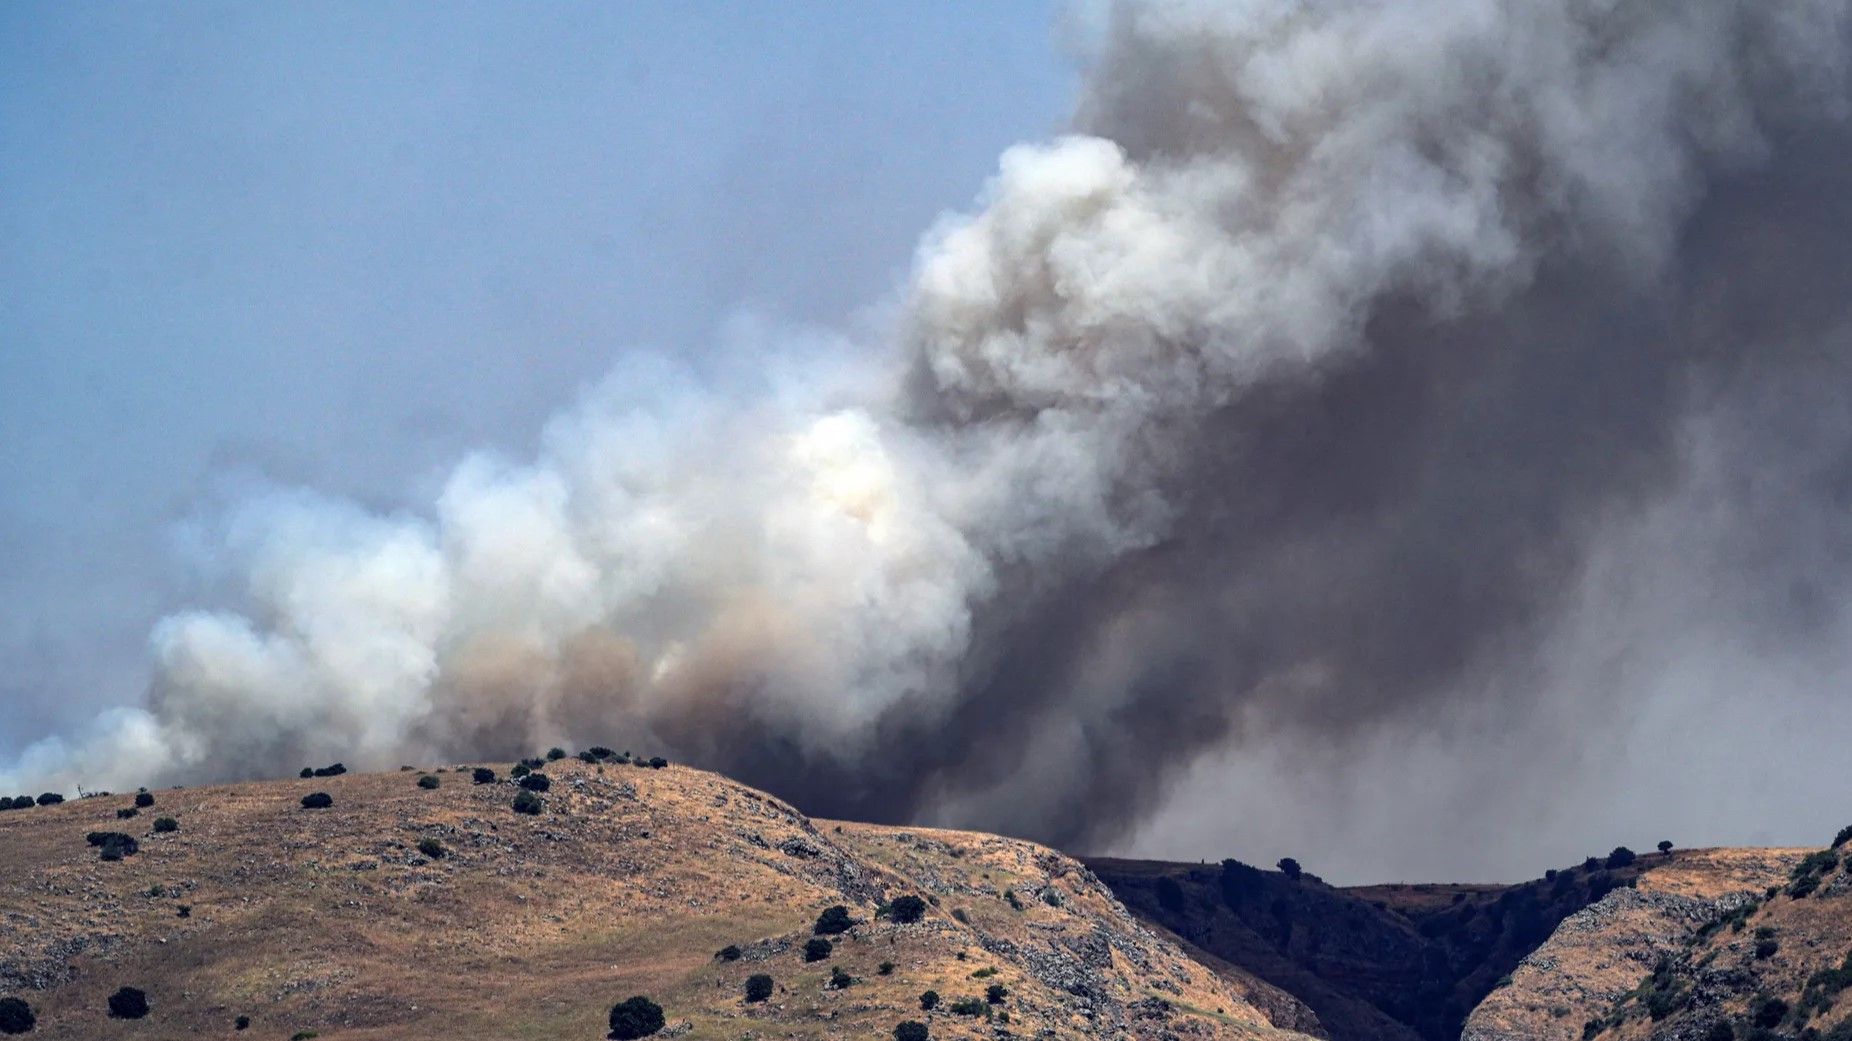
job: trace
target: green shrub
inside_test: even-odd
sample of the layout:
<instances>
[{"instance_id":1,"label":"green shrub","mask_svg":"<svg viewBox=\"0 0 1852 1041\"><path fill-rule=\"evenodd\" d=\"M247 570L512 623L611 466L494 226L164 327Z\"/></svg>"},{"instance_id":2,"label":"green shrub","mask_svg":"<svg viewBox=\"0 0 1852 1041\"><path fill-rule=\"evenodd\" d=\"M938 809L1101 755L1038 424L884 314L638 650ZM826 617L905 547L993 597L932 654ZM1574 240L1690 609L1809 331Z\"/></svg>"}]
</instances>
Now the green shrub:
<instances>
[{"instance_id":1,"label":"green shrub","mask_svg":"<svg viewBox=\"0 0 1852 1041\"><path fill-rule=\"evenodd\" d=\"M301 798L301 805L307 809L318 809L331 807L333 803L332 796L325 792L315 792Z\"/></svg>"},{"instance_id":2,"label":"green shrub","mask_svg":"<svg viewBox=\"0 0 1852 1041\"><path fill-rule=\"evenodd\" d=\"M91 832L85 838L89 845L100 848L101 859L112 862L119 861L125 857L135 855L139 849L138 840L129 835L117 832Z\"/></svg>"},{"instance_id":3,"label":"green shrub","mask_svg":"<svg viewBox=\"0 0 1852 1041\"><path fill-rule=\"evenodd\" d=\"M345 766L341 763L337 762L329 766L312 770L312 776L317 777L330 777L339 776L347 772Z\"/></svg>"},{"instance_id":4,"label":"green shrub","mask_svg":"<svg viewBox=\"0 0 1852 1041\"><path fill-rule=\"evenodd\" d=\"M602 746L593 746L586 751L596 760L606 760L614 758L615 754L612 749Z\"/></svg>"},{"instance_id":5,"label":"green shrub","mask_svg":"<svg viewBox=\"0 0 1852 1041\"><path fill-rule=\"evenodd\" d=\"M841 966L832 967L831 976L827 983L827 988L837 990L846 989L854 984L855 979L840 967Z\"/></svg>"},{"instance_id":6,"label":"green shrub","mask_svg":"<svg viewBox=\"0 0 1852 1041\"><path fill-rule=\"evenodd\" d=\"M927 1026L917 1021L903 1021L894 1028L894 1041L929 1041L929 1032Z\"/></svg>"},{"instance_id":7,"label":"green shrub","mask_svg":"<svg viewBox=\"0 0 1852 1041\"><path fill-rule=\"evenodd\" d=\"M111 1018L136 1019L145 1017L149 1011L149 1005L145 992L139 989L125 986L119 989L108 998L107 1003Z\"/></svg>"},{"instance_id":8,"label":"green shrub","mask_svg":"<svg viewBox=\"0 0 1852 1041\"><path fill-rule=\"evenodd\" d=\"M517 780L526 776L532 771L525 763L516 763L509 772L511 777Z\"/></svg>"},{"instance_id":9,"label":"green shrub","mask_svg":"<svg viewBox=\"0 0 1852 1041\"><path fill-rule=\"evenodd\" d=\"M567 753L561 747L554 747L549 749L546 755L546 759L550 761L557 761L565 758Z\"/></svg>"},{"instance_id":10,"label":"green shrub","mask_svg":"<svg viewBox=\"0 0 1852 1041\"><path fill-rule=\"evenodd\" d=\"M1756 998L1751 1006L1751 1020L1757 1027L1773 1028L1779 1025L1786 1016L1789 1010L1788 1004L1778 997L1762 995Z\"/></svg>"},{"instance_id":11,"label":"green shrub","mask_svg":"<svg viewBox=\"0 0 1852 1041\"><path fill-rule=\"evenodd\" d=\"M1721 1019L1714 1022L1705 1034L1705 1041L1735 1041L1735 1031L1733 1025L1727 1019Z\"/></svg>"},{"instance_id":12,"label":"green shrub","mask_svg":"<svg viewBox=\"0 0 1852 1041\"><path fill-rule=\"evenodd\" d=\"M1624 868L1632 865L1636 861L1636 856L1631 850L1624 846L1618 846L1608 855L1605 866L1610 869Z\"/></svg>"},{"instance_id":13,"label":"green shrub","mask_svg":"<svg viewBox=\"0 0 1852 1041\"><path fill-rule=\"evenodd\" d=\"M1289 880L1298 880L1302 874L1302 866L1293 858L1287 857L1279 860L1277 864L1278 870Z\"/></svg>"},{"instance_id":14,"label":"green shrub","mask_svg":"<svg viewBox=\"0 0 1852 1041\"><path fill-rule=\"evenodd\" d=\"M754 974L747 979L745 985L745 1002L754 1003L766 1001L771 997L774 991L774 980L772 976L765 974Z\"/></svg>"},{"instance_id":15,"label":"green shrub","mask_svg":"<svg viewBox=\"0 0 1852 1041\"><path fill-rule=\"evenodd\" d=\"M292 1035L290 1041L313 1041L313 1039L319 1038L319 1032L312 1030L302 1030Z\"/></svg>"},{"instance_id":16,"label":"green shrub","mask_svg":"<svg viewBox=\"0 0 1852 1041\"><path fill-rule=\"evenodd\" d=\"M1770 938L1764 938L1757 941L1754 948L1754 957L1758 960L1765 960L1773 956L1779 949L1779 942Z\"/></svg>"},{"instance_id":17,"label":"green shrub","mask_svg":"<svg viewBox=\"0 0 1852 1041\"><path fill-rule=\"evenodd\" d=\"M920 1008L924 1011L930 1012L940 1004L940 997L936 991L932 990L927 990L921 994L919 1001Z\"/></svg>"},{"instance_id":18,"label":"green shrub","mask_svg":"<svg viewBox=\"0 0 1852 1041\"><path fill-rule=\"evenodd\" d=\"M742 956L742 950L736 945L729 945L716 952L715 958L721 961L730 962L739 960Z\"/></svg>"},{"instance_id":19,"label":"green shrub","mask_svg":"<svg viewBox=\"0 0 1852 1041\"><path fill-rule=\"evenodd\" d=\"M888 976L892 974L896 966L892 961L882 961L877 968L877 974L883 976Z\"/></svg>"},{"instance_id":20,"label":"green shrub","mask_svg":"<svg viewBox=\"0 0 1852 1041\"><path fill-rule=\"evenodd\" d=\"M1852 841L1852 824L1839 830L1831 844L1831 848L1837 849Z\"/></svg>"},{"instance_id":21,"label":"green shrub","mask_svg":"<svg viewBox=\"0 0 1852 1041\"><path fill-rule=\"evenodd\" d=\"M577 758L581 761L588 764L594 764L599 762L599 757L589 750L585 750L577 753Z\"/></svg>"},{"instance_id":22,"label":"green shrub","mask_svg":"<svg viewBox=\"0 0 1852 1041\"><path fill-rule=\"evenodd\" d=\"M493 770L483 767L477 767L472 770L472 779L474 784L493 784L497 779L496 774Z\"/></svg>"},{"instance_id":23,"label":"green shrub","mask_svg":"<svg viewBox=\"0 0 1852 1041\"><path fill-rule=\"evenodd\" d=\"M116 812L117 819L131 819L139 815L139 809L132 807L118 808Z\"/></svg>"},{"instance_id":24,"label":"green shrub","mask_svg":"<svg viewBox=\"0 0 1852 1041\"><path fill-rule=\"evenodd\" d=\"M532 772L522 777L518 781L520 787L533 792L546 792L550 790L551 783L548 775L538 772Z\"/></svg>"},{"instance_id":25,"label":"green shrub","mask_svg":"<svg viewBox=\"0 0 1852 1041\"><path fill-rule=\"evenodd\" d=\"M952 1002L950 1010L954 1015L969 1016L987 1015L989 1006L982 1000L977 998L963 998Z\"/></svg>"},{"instance_id":26,"label":"green shrub","mask_svg":"<svg viewBox=\"0 0 1852 1041\"><path fill-rule=\"evenodd\" d=\"M172 833L177 831L179 827L178 822L175 818L169 817L162 817L156 819L153 823L153 831L156 833Z\"/></svg>"},{"instance_id":27,"label":"green shrub","mask_svg":"<svg viewBox=\"0 0 1852 1041\"><path fill-rule=\"evenodd\" d=\"M909 894L898 897L888 904L888 918L896 923L909 924L917 922L923 917L927 905L918 896Z\"/></svg>"},{"instance_id":28,"label":"green shrub","mask_svg":"<svg viewBox=\"0 0 1852 1041\"><path fill-rule=\"evenodd\" d=\"M992 984L987 987L986 998L987 1003L993 1005L1001 1004L1009 995L1009 989L1001 984Z\"/></svg>"},{"instance_id":29,"label":"green shrub","mask_svg":"<svg viewBox=\"0 0 1852 1041\"><path fill-rule=\"evenodd\" d=\"M0 1034L16 1035L29 1032L34 1028L36 1020L35 1016L27 1002L17 997L8 997L0 1000Z\"/></svg>"},{"instance_id":30,"label":"green shrub","mask_svg":"<svg viewBox=\"0 0 1852 1041\"><path fill-rule=\"evenodd\" d=\"M448 855L448 850L437 838L428 836L420 839L417 847L421 854L432 859L442 859Z\"/></svg>"},{"instance_id":31,"label":"green shrub","mask_svg":"<svg viewBox=\"0 0 1852 1041\"><path fill-rule=\"evenodd\" d=\"M1819 887L1819 875L1806 875L1790 883L1786 890L1789 896L1796 899L1802 899L1814 892Z\"/></svg>"},{"instance_id":32,"label":"green shrub","mask_svg":"<svg viewBox=\"0 0 1852 1041\"><path fill-rule=\"evenodd\" d=\"M813 933L820 936L837 935L847 931L855 924L846 907L842 905L834 905L824 910L813 925Z\"/></svg>"},{"instance_id":33,"label":"green shrub","mask_svg":"<svg viewBox=\"0 0 1852 1041\"><path fill-rule=\"evenodd\" d=\"M134 805L139 808L148 808L155 805L155 797L150 793L143 791L135 795Z\"/></svg>"},{"instance_id":34,"label":"green shrub","mask_svg":"<svg viewBox=\"0 0 1852 1041\"><path fill-rule=\"evenodd\" d=\"M419 788L427 790L433 790L440 787L441 783L439 778L433 775L425 775L420 777L416 783Z\"/></svg>"},{"instance_id":35,"label":"green shrub","mask_svg":"<svg viewBox=\"0 0 1852 1041\"><path fill-rule=\"evenodd\" d=\"M37 805L42 806L48 806L62 804L65 800L61 794L50 792L40 794L36 801Z\"/></svg>"},{"instance_id":36,"label":"green shrub","mask_svg":"<svg viewBox=\"0 0 1852 1041\"><path fill-rule=\"evenodd\" d=\"M1668 840L1662 840L1657 845L1658 851L1663 854L1667 854L1674 848L1674 844Z\"/></svg>"},{"instance_id":37,"label":"green shrub","mask_svg":"<svg viewBox=\"0 0 1852 1041\"><path fill-rule=\"evenodd\" d=\"M814 937L806 942L804 949L804 962L809 963L820 961L829 958L833 950L833 945L829 940L818 937Z\"/></svg>"},{"instance_id":38,"label":"green shrub","mask_svg":"<svg viewBox=\"0 0 1852 1041\"><path fill-rule=\"evenodd\" d=\"M1005 889L1003 897L1012 909L1019 912L1025 910L1026 905L1022 901L1013 889Z\"/></svg>"},{"instance_id":39,"label":"green shrub","mask_svg":"<svg viewBox=\"0 0 1852 1041\"><path fill-rule=\"evenodd\" d=\"M647 765L653 769L661 769L669 765L667 760L659 756L649 758Z\"/></svg>"},{"instance_id":40,"label":"green shrub","mask_svg":"<svg viewBox=\"0 0 1852 1041\"><path fill-rule=\"evenodd\" d=\"M239 1015L236 1019L234 1025L235 1029L240 1031L248 1029L251 1023L249 1015Z\"/></svg>"},{"instance_id":41,"label":"green shrub","mask_svg":"<svg viewBox=\"0 0 1852 1041\"><path fill-rule=\"evenodd\" d=\"M313 768L307 767L303 767L299 772L299 778L308 779L315 776L315 772Z\"/></svg>"},{"instance_id":42,"label":"green shrub","mask_svg":"<svg viewBox=\"0 0 1852 1041\"><path fill-rule=\"evenodd\" d=\"M513 801L512 808L517 814L538 815L542 812L544 803L531 791L524 790L519 792Z\"/></svg>"},{"instance_id":43,"label":"green shrub","mask_svg":"<svg viewBox=\"0 0 1852 1041\"><path fill-rule=\"evenodd\" d=\"M653 1035L662 1029L665 1023L663 1011L659 1005L643 996L634 996L612 1008L609 1015L610 1032L608 1037L617 1041L628 1041Z\"/></svg>"}]
</instances>

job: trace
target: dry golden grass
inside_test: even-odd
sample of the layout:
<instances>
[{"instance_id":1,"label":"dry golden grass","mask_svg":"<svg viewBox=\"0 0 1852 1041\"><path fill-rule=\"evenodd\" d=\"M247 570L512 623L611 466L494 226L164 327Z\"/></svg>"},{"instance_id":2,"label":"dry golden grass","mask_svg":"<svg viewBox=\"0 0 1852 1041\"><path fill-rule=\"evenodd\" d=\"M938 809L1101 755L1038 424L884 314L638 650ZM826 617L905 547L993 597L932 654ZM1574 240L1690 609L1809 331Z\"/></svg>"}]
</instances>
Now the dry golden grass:
<instances>
[{"instance_id":1,"label":"dry golden grass","mask_svg":"<svg viewBox=\"0 0 1852 1041\"><path fill-rule=\"evenodd\" d=\"M688 1038L887 1038L902 1019L929 1020L934 1038L994 1037L1000 1022L950 1015L945 1006L1000 982L1011 994L999 1007L1018 1037L1287 1038L1220 979L1135 922L1076 861L1033 844L981 834L810 821L774 798L702 771L563 762L547 766L554 783L539 817L512 813L512 784L472 785L468 772L442 772L440 789L418 789L416 773L369 774L166 791L134 820L115 819L132 798L112 795L0 816L0 992L28 999L43 1038L285 1038L307 1030L331 1041L603 1038L608 1007L633 994L649 995L666 1009L667 1035ZM840 902L860 921L826 962L804 964L801 949L820 910ZM108 1019L105 998L123 984L147 990L154 1012L139 1022ZM911 892L937 901L919 924L874 919L878 902ZM93 830L130 832L141 840L140 854L104 863L83 836ZM746 1005L744 979L763 971L778 981L770 1002ZM313 790L333 795L332 809L304 810L298 800ZM450 855L429 860L416 847L427 836L443 842ZM931 1017L919 1010L918 996L933 988L945 1002ZM840 991L826 985L836 965L858 980ZM152 834L157 816L178 818L178 833ZM737 962L714 957L729 943L747 949ZM236 1016L251 1016L251 1031L234 1036Z\"/></svg>"}]
</instances>

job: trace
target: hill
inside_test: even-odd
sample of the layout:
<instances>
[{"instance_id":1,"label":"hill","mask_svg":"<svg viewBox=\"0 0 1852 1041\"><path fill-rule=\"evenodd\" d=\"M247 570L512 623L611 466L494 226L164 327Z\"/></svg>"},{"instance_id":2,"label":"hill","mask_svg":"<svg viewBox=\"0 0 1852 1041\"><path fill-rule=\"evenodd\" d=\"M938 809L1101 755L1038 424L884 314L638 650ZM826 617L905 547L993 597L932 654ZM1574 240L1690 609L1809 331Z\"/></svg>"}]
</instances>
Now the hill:
<instances>
[{"instance_id":1,"label":"hill","mask_svg":"<svg viewBox=\"0 0 1852 1041\"><path fill-rule=\"evenodd\" d=\"M602 1038L611 1006L635 994L660 1003L667 1022L660 1036L690 1038L888 1038L905 1019L928 1024L932 1037L1290 1038L1228 983L1134 920L1085 866L1039 845L981 834L810 820L780 800L705 771L564 760L544 765L551 783L535 816L513 812L519 789L506 778L477 785L468 769L327 777L163 791L127 820L136 798L116 794L0 814L0 994L28 1001L42 1038L171 1038L234 1035L238 1017L249 1017L250 1037L347 1039ZM835 904L853 921L823 960L805 961L814 922ZM144 990L151 1010L144 1019L111 1018L108 998L122 986ZM912 894L925 899L917 922L880 916L883 905ZM87 835L122 832L139 848L113 861ZM775 981L768 1001L745 1001L746 980L761 973ZM303 796L329 794L327 809L304 808ZM920 1008L926 990L942 996L934 1011Z\"/></svg>"}]
</instances>

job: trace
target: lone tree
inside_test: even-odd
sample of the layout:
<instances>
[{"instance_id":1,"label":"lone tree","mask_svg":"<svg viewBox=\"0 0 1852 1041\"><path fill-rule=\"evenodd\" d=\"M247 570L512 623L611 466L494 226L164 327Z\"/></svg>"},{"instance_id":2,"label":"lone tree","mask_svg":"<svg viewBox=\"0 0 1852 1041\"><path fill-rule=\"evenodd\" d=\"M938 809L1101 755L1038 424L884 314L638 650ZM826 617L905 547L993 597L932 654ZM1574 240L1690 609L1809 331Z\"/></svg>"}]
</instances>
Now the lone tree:
<instances>
[{"instance_id":1,"label":"lone tree","mask_svg":"<svg viewBox=\"0 0 1852 1041\"><path fill-rule=\"evenodd\" d=\"M1662 853L1668 853L1674 848L1674 844L1669 840L1662 840L1657 845L1657 849Z\"/></svg>"},{"instance_id":2,"label":"lone tree","mask_svg":"<svg viewBox=\"0 0 1852 1041\"><path fill-rule=\"evenodd\" d=\"M1279 860L1277 864L1278 870L1290 880L1298 880L1302 874L1301 865L1293 858L1287 857Z\"/></svg>"},{"instance_id":3,"label":"lone tree","mask_svg":"<svg viewBox=\"0 0 1852 1041\"><path fill-rule=\"evenodd\" d=\"M0 1034L16 1035L26 1033L33 1029L36 1019L29 1005L22 999L15 997L0 999Z\"/></svg>"},{"instance_id":4,"label":"lone tree","mask_svg":"<svg viewBox=\"0 0 1852 1041\"><path fill-rule=\"evenodd\" d=\"M849 930L855 924L845 905L834 905L824 910L814 924L813 933L820 936L837 935Z\"/></svg>"},{"instance_id":5,"label":"lone tree","mask_svg":"<svg viewBox=\"0 0 1852 1041\"><path fill-rule=\"evenodd\" d=\"M325 792L315 792L301 798L301 805L306 809L318 809L331 807L333 803L332 796Z\"/></svg>"},{"instance_id":6,"label":"lone tree","mask_svg":"<svg viewBox=\"0 0 1852 1041\"><path fill-rule=\"evenodd\" d=\"M833 950L833 945L829 940L819 937L814 937L806 943L804 950L804 959L806 963L821 961L829 958Z\"/></svg>"},{"instance_id":7,"label":"lone tree","mask_svg":"<svg viewBox=\"0 0 1852 1041\"><path fill-rule=\"evenodd\" d=\"M137 1019L145 1017L149 1012L149 1004L145 992L139 989L125 986L121 988L108 998L109 1015L114 1018Z\"/></svg>"},{"instance_id":8,"label":"lone tree","mask_svg":"<svg viewBox=\"0 0 1852 1041\"><path fill-rule=\"evenodd\" d=\"M888 916L892 921L904 924L916 923L923 917L927 905L920 897L913 895L905 895L897 898L888 905Z\"/></svg>"},{"instance_id":9,"label":"lone tree","mask_svg":"<svg viewBox=\"0 0 1852 1041\"><path fill-rule=\"evenodd\" d=\"M929 1032L927 1026L919 1022L909 1020L898 1024L894 1030L895 1041L929 1041Z\"/></svg>"},{"instance_id":10,"label":"lone tree","mask_svg":"<svg viewBox=\"0 0 1852 1041\"><path fill-rule=\"evenodd\" d=\"M745 1001L749 1003L763 1002L769 999L774 990L774 979L768 974L755 974L747 979L745 986Z\"/></svg>"},{"instance_id":11,"label":"lone tree","mask_svg":"<svg viewBox=\"0 0 1852 1041\"><path fill-rule=\"evenodd\" d=\"M608 1037L617 1041L628 1041L653 1035L662 1029L665 1023L663 1011L659 1005L643 996L634 996L612 1008L609 1017L610 1032Z\"/></svg>"},{"instance_id":12,"label":"lone tree","mask_svg":"<svg viewBox=\"0 0 1852 1041\"><path fill-rule=\"evenodd\" d=\"M1618 846L1610 853L1606 861L1606 867L1610 869L1622 868L1632 865L1637 857L1631 850L1624 846Z\"/></svg>"}]
</instances>

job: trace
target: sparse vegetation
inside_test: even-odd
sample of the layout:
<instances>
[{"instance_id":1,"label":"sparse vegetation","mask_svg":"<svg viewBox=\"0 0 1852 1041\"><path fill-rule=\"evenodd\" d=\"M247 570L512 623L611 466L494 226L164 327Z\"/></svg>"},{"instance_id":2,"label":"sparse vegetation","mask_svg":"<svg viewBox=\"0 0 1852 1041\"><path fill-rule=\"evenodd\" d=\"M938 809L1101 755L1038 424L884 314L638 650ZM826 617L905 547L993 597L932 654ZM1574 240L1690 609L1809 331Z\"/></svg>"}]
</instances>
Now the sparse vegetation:
<instances>
[{"instance_id":1,"label":"sparse vegetation","mask_svg":"<svg viewBox=\"0 0 1852 1041\"><path fill-rule=\"evenodd\" d=\"M442 859L448 855L448 851L441 841L433 837L428 836L420 839L417 847L421 854L431 859Z\"/></svg>"},{"instance_id":2,"label":"sparse vegetation","mask_svg":"<svg viewBox=\"0 0 1852 1041\"><path fill-rule=\"evenodd\" d=\"M428 774L420 777L417 781L417 785L420 789L431 790L439 788L441 784L440 779L433 775Z\"/></svg>"},{"instance_id":3,"label":"sparse vegetation","mask_svg":"<svg viewBox=\"0 0 1852 1041\"><path fill-rule=\"evenodd\" d=\"M838 935L847 931L855 924L846 907L842 905L834 905L824 910L819 916L813 926L813 933L820 936Z\"/></svg>"},{"instance_id":4,"label":"sparse vegetation","mask_svg":"<svg viewBox=\"0 0 1852 1041\"><path fill-rule=\"evenodd\" d=\"M531 815L539 815L544 807L542 800L531 791L523 790L517 794L512 804L513 811L518 814Z\"/></svg>"},{"instance_id":5,"label":"sparse vegetation","mask_svg":"<svg viewBox=\"0 0 1852 1041\"><path fill-rule=\"evenodd\" d=\"M839 966L832 967L831 975L827 983L829 989L838 990L845 989L851 986L856 982L854 978Z\"/></svg>"},{"instance_id":6,"label":"sparse vegetation","mask_svg":"<svg viewBox=\"0 0 1852 1041\"><path fill-rule=\"evenodd\" d=\"M131 1019L139 1019L148 1015L150 1008L145 992L136 988L124 986L112 994L107 1001L109 1014L112 1018Z\"/></svg>"},{"instance_id":7,"label":"sparse vegetation","mask_svg":"<svg viewBox=\"0 0 1852 1041\"><path fill-rule=\"evenodd\" d=\"M131 819L139 815L139 810L133 807L117 808L116 813L117 819Z\"/></svg>"},{"instance_id":8,"label":"sparse vegetation","mask_svg":"<svg viewBox=\"0 0 1852 1041\"><path fill-rule=\"evenodd\" d=\"M663 1009L657 1004L644 996L634 996L612 1007L609 1016L610 1038L616 1041L628 1041L653 1035L662 1029L665 1023Z\"/></svg>"},{"instance_id":9,"label":"sparse vegetation","mask_svg":"<svg viewBox=\"0 0 1852 1041\"><path fill-rule=\"evenodd\" d=\"M968 1016L974 1016L987 1015L989 1010L987 1003L980 999L974 997L955 1000L949 1007L949 1011L955 1015Z\"/></svg>"},{"instance_id":10,"label":"sparse vegetation","mask_svg":"<svg viewBox=\"0 0 1852 1041\"><path fill-rule=\"evenodd\" d=\"M908 1020L896 1025L894 1032L895 1041L929 1041L929 1032L926 1025L916 1021Z\"/></svg>"},{"instance_id":11,"label":"sparse vegetation","mask_svg":"<svg viewBox=\"0 0 1852 1041\"><path fill-rule=\"evenodd\" d=\"M745 999L746 1003L756 1003L768 1000L774 992L775 982L772 976L765 974L755 974L747 979L744 990Z\"/></svg>"},{"instance_id":12,"label":"sparse vegetation","mask_svg":"<svg viewBox=\"0 0 1852 1041\"><path fill-rule=\"evenodd\" d=\"M174 818L170 817L162 817L156 819L153 823L153 831L156 833L172 833L177 831L179 827L178 821Z\"/></svg>"},{"instance_id":13,"label":"sparse vegetation","mask_svg":"<svg viewBox=\"0 0 1852 1041\"><path fill-rule=\"evenodd\" d=\"M301 806L306 809L319 809L331 807L333 803L331 795L325 792L315 792L301 798Z\"/></svg>"},{"instance_id":14,"label":"sparse vegetation","mask_svg":"<svg viewBox=\"0 0 1852 1041\"><path fill-rule=\"evenodd\" d=\"M804 949L804 962L809 963L825 960L829 958L833 950L833 945L829 940L819 937L814 937L806 942Z\"/></svg>"},{"instance_id":15,"label":"sparse vegetation","mask_svg":"<svg viewBox=\"0 0 1852 1041\"><path fill-rule=\"evenodd\" d=\"M926 903L916 895L908 894L896 898L887 905L887 916L892 921L903 924L917 923L926 912Z\"/></svg>"},{"instance_id":16,"label":"sparse vegetation","mask_svg":"<svg viewBox=\"0 0 1852 1041\"><path fill-rule=\"evenodd\" d=\"M895 963L888 961L882 961L877 968L877 974L881 976L888 976L892 974L895 968Z\"/></svg>"},{"instance_id":17,"label":"sparse vegetation","mask_svg":"<svg viewBox=\"0 0 1852 1041\"><path fill-rule=\"evenodd\" d=\"M1009 989L1001 984L992 984L987 987L985 996L988 1004L995 1005L1001 1004L1009 995Z\"/></svg>"},{"instance_id":18,"label":"sparse vegetation","mask_svg":"<svg viewBox=\"0 0 1852 1041\"><path fill-rule=\"evenodd\" d=\"M30 1032L35 1027L36 1017L27 1002L17 997L8 997L0 1000L0 1034L16 1035Z\"/></svg>"}]
</instances>

